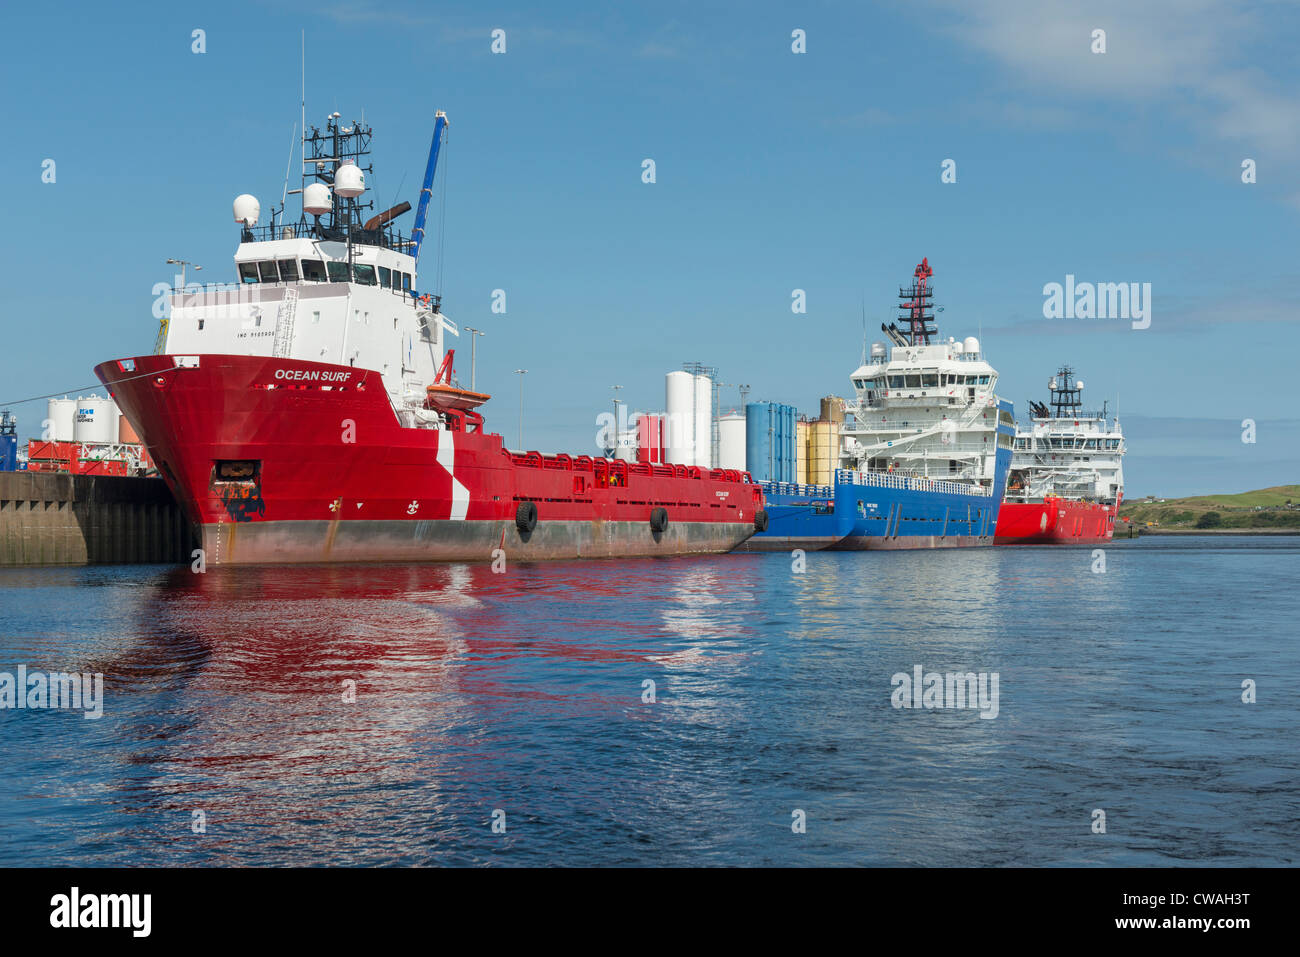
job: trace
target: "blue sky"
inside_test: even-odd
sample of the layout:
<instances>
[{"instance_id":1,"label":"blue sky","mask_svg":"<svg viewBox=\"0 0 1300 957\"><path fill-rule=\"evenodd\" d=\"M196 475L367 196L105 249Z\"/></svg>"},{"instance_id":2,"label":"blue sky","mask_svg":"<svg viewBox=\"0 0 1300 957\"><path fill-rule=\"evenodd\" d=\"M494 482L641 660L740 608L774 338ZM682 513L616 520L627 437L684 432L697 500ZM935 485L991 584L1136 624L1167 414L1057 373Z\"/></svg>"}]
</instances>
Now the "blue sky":
<instances>
[{"instance_id":1,"label":"blue sky","mask_svg":"<svg viewBox=\"0 0 1300 957\"><path fill-rule=\"evenodd\" d=\"M514 442L519 367L526 367L524 443L532 448L588 451L615 384L635 409L661 409L664 373L692 360L719 367L722 381L814 413L820 395L845 391L861 350L863 301L871 329L893 316L894 294L923 255L933 264L943 334L978 335L1019 411L1063 361L1075 365L1094 403L1118 401L1130 438L1129 495L1231 491L1300 481L1300 419L1296 407L1300 99L1294 53L1300 14L1295 3L1101 2L710 4L516 4L330 3L46 4L6 10L0 51L7 136L0 166L14 208L1 243L6 267L2 401L89 386L95 362L153 349L152 285L172 277L168 256L203 263L202 279L233 279L231 199L245 190L277 203L299 104L299 33L306 28L308 123L336 109L376 128L373 187L381 209L394 197L415 201L436 108L452 121L439 177L447 177L444 307L453 319L488 331L478 348L478 385L496 394L487 421ZM1152 283L1152 324L1042 318L1044 283L1078 280ZM23 435L38 431L44 403L14 405ZM430 286L438 250L426 246L422 286ZM1243 418L1259 422L1256 445L1240 442ZM507 53L490 53L492 29L506 30ZM808 313L791 313L793 289L807 290ZM507 314L490 312L494 288L507 290ZM641 183L642 159L655 159L657 183ZM806 30L807 53L791 53L793 29ZM1244 158L1256 161L1257 183L1241 183ZM206 53L191 53L193 29L206 31ZM1107 53L1089 52L1097 28L1106 30ZM943 160L956 161L957 182L941 183ZM56 183L41 183L44 159L56 160Z\"/></svg>"}]
</instances>

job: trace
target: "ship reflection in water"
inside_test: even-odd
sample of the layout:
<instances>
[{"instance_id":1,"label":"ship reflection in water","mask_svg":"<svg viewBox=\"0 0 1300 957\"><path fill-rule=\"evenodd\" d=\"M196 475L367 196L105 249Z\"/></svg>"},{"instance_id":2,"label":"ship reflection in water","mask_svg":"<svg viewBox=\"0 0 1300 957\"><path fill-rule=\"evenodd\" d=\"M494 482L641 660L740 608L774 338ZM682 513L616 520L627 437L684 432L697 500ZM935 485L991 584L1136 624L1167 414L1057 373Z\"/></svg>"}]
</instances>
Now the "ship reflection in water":
<instances>
[{"instance_id":1,"label":"ship reflection in water","mask_svg":"<svg viewBox=\"0 0 1300 957\"><path fill-rule=\"evenodd\" d=\"M103 672L104 718L36 710L1 711L0 864L972 864L1269 862L1296 843L1294 792L1281 785L1298 771L1285 731L1298 719L1294 700L1266 709L1240 705L1237 670L1284 688L1300 679L1285 641L1300 607L1286 583L1300 574L1296 545L1218 540L1199 548L1148 540L1110 548L1107 572L1094 575L1089 550L970 549L906 553L808 553L802 573L788 554L751 554L699 559L512 565L501 575L486 565L225 567L202 573L154 567L24 570L0 574L0 667ZM892 675L925 669L1001 673L999 714L892 708ZM1259 594L1229 646L1202 622L1233 617L1232 594ZM1088 827L1094 807L1116 808L1124 828L1102 843ZM791 831L794 810L806 812L807 833Z\"/></svg>"}]
</instances>

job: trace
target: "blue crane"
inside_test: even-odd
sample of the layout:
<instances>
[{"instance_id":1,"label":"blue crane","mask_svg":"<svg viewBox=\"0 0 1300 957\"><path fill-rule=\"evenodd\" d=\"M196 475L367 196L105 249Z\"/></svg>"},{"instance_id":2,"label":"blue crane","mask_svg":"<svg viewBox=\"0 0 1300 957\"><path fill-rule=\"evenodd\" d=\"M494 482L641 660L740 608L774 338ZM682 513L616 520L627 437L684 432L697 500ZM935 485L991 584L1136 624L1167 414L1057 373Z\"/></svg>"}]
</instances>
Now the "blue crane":
<instances>
[{"instance_id":1,"label":"blue crane","mask_svg":"<svg viewBox=\"0 0 1300 957\"><path fill-rule=\"evenodd\" d=\"M437 111L435 117L435 124L425 176L420 194L416 217L412 233L413 246L412 253L418 267L419 253L423 242L429 202L432 194L432 187L441 143L448 123L445 112Z\"/></svg>"}]
</instances>

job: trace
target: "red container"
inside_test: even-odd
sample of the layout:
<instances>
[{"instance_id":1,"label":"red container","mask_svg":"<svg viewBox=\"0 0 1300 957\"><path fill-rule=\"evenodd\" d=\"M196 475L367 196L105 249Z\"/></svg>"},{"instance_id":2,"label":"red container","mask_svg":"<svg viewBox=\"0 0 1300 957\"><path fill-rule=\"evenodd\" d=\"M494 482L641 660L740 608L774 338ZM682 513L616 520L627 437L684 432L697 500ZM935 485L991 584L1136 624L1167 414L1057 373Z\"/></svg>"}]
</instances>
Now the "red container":
<instances>
[{"instance_id":1,"label":"red container","mask_svg":"<svg viewBox=\"0 0 1300 957\"><path fill-rule=\"evenodd\" d=\"M643 413L638 420L638 435L637 462L645 464L659 464L663 462L662 436L662 417L657 414Z\"/></svg>"}]
</instances>

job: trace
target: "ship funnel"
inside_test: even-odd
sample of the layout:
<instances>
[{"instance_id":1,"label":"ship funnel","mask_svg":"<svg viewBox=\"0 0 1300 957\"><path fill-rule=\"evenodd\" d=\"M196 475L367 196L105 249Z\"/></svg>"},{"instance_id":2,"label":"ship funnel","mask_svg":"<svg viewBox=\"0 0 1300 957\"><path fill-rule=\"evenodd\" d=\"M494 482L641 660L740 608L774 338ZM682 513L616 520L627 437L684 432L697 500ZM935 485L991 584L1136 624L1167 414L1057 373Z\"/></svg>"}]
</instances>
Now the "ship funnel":
<instances>
[{"instance_id":1,"label":"ship funnel","mask_svg":"<svg viewBox=\"0 0 1300 957\"><path fill-rule=\"evenodd\" d=\"M330 212L332 208L332 202L328 185L318 182L308 185L303 191L303 209L306 214L316 216L324 215Z\"/></svg>"},{"instance_id":2,"label":"ship funnel","mask_svg":"<svg viewBox=\"0 0 1300 957\"><path fill-rule=\"evenodd\" d=\"M256 197L249 194L241 194L234 200L233 211L235 221L250 227L256 225L260 214L260 204Z\"/></svg>"},{"instance_id":3,"label":"ship funnel","mask_svg":"<svg viewBox=\"0 0 1300 957\"><path fill-rule=\"evenodd\" d=\"M334 188L337 195L347 198L354 198L360 196L365 190L364 172L357 166L351 163L344 163L338 167L335 173Z\"/></svg>"}]
</instances>

